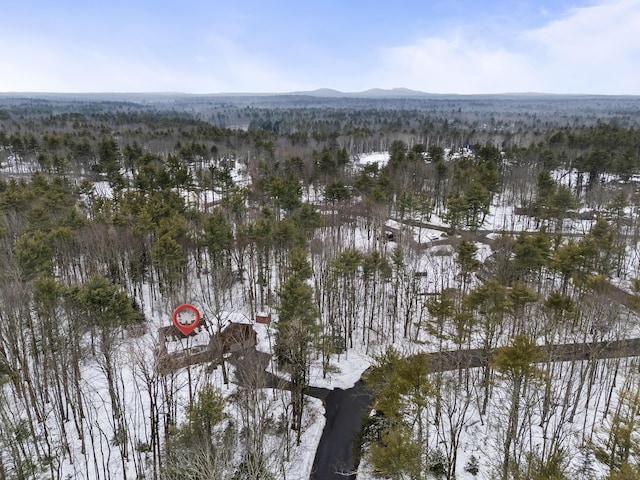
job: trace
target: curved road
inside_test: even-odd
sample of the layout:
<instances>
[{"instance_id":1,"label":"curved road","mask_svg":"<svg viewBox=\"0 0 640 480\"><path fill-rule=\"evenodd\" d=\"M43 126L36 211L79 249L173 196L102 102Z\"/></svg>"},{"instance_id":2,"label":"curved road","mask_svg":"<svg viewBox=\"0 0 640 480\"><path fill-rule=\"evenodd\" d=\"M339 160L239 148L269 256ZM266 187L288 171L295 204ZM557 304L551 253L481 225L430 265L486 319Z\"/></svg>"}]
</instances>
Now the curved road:
<instances>
[{"instance_id":1,"label":"curved road","mask_svg":"<svg viewBox=\"0 0 640 480\"><path fill-rule=\"evenodd\" d=\"M334 480L355 479L357 466L353 453L353 445L354 435L360 430L363 418L368 412L373 399L361 380L348 390L338 389L332 390L311 387L307 389L306 394L321 399L325 402L325 411L326 423L318 447L310 480ZM579 360L614 358L640 356L640 337L631 339L605 342L562 344L538 347L543 361L557 362ZM229 361L237 366L235 373L237 382L254 386L258 388L267 387L286 389L290 387L287 382L265 371L271 355L253 350L247 350L230 357ZM430 372L434 372L483 367L490 362L496 350L470 349L429 353ZM628 297L619 299L632 303Z\"/></svg>"},{"instance_id":2,"label":"curved road","mask_svg":"<svg viewBox=\"0 0 640 480\"><path fill-rule=\"evenodd\" d=\"M312 473L310 478L314 480L355 479L357 466L352 453L354 435L358 433L361 427L363 417L367 414L372 399L361 379L349 390L337 389L330 391L325 399L325 411L326 423L317 450Z\"/></svg>"},{"instance_id":3,"label":"curved road","mask_svg":"<svg viewBox=\"0 0 640 480\"><path fill-rule=\"evenodd\" d=\"M352 453L354 436L361 428L362 419L368 412L373 399L360 379L353 388L346 390L338 389L330 391L325 397L326 423L318 447L310 480L334 480L355 479L357 466ZM555 345L538 347L544 361L560 362L578 360L616 358L635 356L640 356L640 337L617 341ZM479 349L430 353L430 372L450 371L460 368L476 368L486 366L493 356L496 350L487 351ZM307 393L322 399L326 389L311 389Z\"/></svg>"},{"instance_id":4,"label":"curved road","mask_svg":"<svg viewBox=\"0 0 640 480\"><path fill-rule=\"evenodd\" d=\"M353 388L346 390L333 390L328 393L323 389L308 389L307 394L325 400L326 424L316 454L311 480L355 479L357 466L352 454L353 446L353 435L360 430L363 416L366 415L373 400L360 380ZM578 360L614 358L640 356L640 337L618 341L553 345L539 347L541 355L546 361L556 362ZM454 370L460 368L476 368L486 366L496 350L472 349L431 353L429 363L431 372ZM608 289L609 298L640 313L640 303L636 297L627 293L612 284ZM486 237L492 230L480 230L474 234L462 231L463 236L469 239L482 242L490 242ZM445 227L426 223L395 220L399 222L444 231ZM452 243L452 238L443 238L422 246L423 248ZM570 236L583 236L576 234Z\"/></svg>"},{"instance_id":5,"label":"curved road","mask_svg":"<svg viewBox=\"0 0 640 480\"><path fill-rule=\"evenodd\" d=\"M368 393L363 383L360 379L352 388L346 390L340 389L331 390L317 387L307 387L305 394L322 400L325 407L326 423L316 453L311 478L315 480L355 479L355 471L357 466L352 454L353 436L360 430L363 416L367 413L372 398ZM270 355L253 349L247 349L231 355L228 361L236 367L234 377L236 383L257 388L269 387L290 390L289 382L265 371L270 361Z\"/></svg>"}]
</instances>

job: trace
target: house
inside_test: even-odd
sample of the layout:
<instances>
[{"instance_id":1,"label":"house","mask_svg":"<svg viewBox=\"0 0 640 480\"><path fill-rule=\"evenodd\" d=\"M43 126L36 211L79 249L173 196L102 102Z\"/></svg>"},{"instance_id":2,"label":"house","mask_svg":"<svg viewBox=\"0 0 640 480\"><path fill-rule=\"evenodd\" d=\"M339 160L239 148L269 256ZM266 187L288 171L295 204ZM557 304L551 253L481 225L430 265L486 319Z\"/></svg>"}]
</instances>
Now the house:
<instances>
[{"instance_id":1,"label":"house","mask_svg":"<svg viewBox=\"0 0 640 480\"><path fill-rule=\"evenodd\" d=\"M165 374L190 365L212 362L218 363L224 355L248 349L253 349L257 343L257 336L251 324L230 322L223 327L220 332L209 334L208 343L202 343L183 348L179 347L170 353L167 348L167 342L176 342L186 337L173 325L159 328L159 343L156 353L156 367L160 373ZM209 325L203 320L199 326L188 336L192 337L199 336L209 331Z\"/></svg>"},{"instance_id":2,"label":"house","mask_svg":"<svg viewBox=\"0 0 640 480\"><path fill-rule=\"evenodd\" d=\"M212 335L209 344L210 348L214 350L218 356L243 350L245 349L254 348L257 343L257 335L251 324L247 323L240 323L230 322L218 334Z\"/></svg>"}]
</instances>

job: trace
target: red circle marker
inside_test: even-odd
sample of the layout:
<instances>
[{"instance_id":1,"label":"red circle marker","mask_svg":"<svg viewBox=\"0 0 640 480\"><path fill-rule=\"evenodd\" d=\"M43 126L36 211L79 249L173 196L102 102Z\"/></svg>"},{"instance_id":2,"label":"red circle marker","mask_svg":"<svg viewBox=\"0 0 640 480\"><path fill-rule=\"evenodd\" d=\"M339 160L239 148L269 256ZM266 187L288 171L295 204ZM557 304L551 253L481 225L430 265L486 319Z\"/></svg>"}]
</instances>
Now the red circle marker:
<instances>
[{"instance_id":1,"label":"red circle marker","mask_svg":"<svg viewBox=\"0 0 640 480\"><path fill-rule=\"evenodd\" d=\"M195 328L198 324L200 319L200 313L193 305L187 304L182 304L173 311L173 323L181 332L184 336L188 336Z\"/></svg>"}]
</instances>

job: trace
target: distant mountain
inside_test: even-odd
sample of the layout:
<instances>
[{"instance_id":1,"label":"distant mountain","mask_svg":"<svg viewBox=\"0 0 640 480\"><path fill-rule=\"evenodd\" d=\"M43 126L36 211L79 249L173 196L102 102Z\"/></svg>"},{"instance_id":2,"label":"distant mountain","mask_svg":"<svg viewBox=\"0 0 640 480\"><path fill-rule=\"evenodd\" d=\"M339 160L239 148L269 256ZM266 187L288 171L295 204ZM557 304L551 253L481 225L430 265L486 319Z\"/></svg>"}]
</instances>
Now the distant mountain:
<instances>
[{"instance_id":1,"label":"distant mountain","mask_svg":"<svg viewBox=\"0 0 640 480\"><path fill-rule=\"evenodd\" d=\"M286 101L288 97L303 99L322 101L333 99L396 100L410 99L415 100L522 100L546 100L604 98L637 98L637 96L613 96L586 94L554 94L534 92L508 92L496 94L448 94L430 93L399 87L390 89L374 88L359 92L344 92L329 88L321 88L309 91L281 92L223 92L203 94L197 94L174 92L136 92L118 93L112 92L96 93L14 92L0 92L0 100L5 102L9 99L41 99L51 101L68 101L72 100L89 101L125 102L152 104L167 102L187 102L191 103L216 99L222 99L247 103L259 98L270 102L275 101L279 102Z\"/></svg>"},{"instance_id":2,"label":"distant mountain","mask_svg":"<svg viewBox=\"0 0 640 480\"><path fill-rule=\"evenodd\" d=\"M398 88L388 89L374 88L359 92L342 92L334 89L326 88L322 88L310 91L298 91L282 95L299 95L330 98L344 97L355 98L397 98L420 97L432 97L436 95L405 88Z\"/></svg>"},{"instance_id":3,"label":"distant mountain","mask_svg":"<svg viewBox=\"0 0 640 480\"><path fill-rule=\"evenodd\" d=\"M373 88L353 95L358 95L370 97L416 97L433 96L435 95L402 87L390 89Z\"/></svg>"},{"instance_id":4,"label":"distant mountain","mask_svg":"<svg viewBox=\"0 0 640 480\"><path fill-rule=\"evenodd\" d=\"M304 92L295 92L291 94L296 95L305 95L321 97L338 97L349 96L350 94L338 91L338 90L327 88L321 88L312 91Z\"/></svg>"},{"instance_id":5,"label":"distant mountain","mask_svg":"<svg viewBox=\"0 0 640 480\"><path fill-rule=\"evenodd\" d=\"M330 98L350 98L391 99L408 98L441 99L504 99L517 98L521 99L526 98L532 99L573 98L587 98L596 97L600 98L613 97L610 95L586 94L561 94L538 92L514 92L492 93L468 94L444 93L431 93L400 87L390 89L374 88L359 92L342 92L334 89L326 88L322 88L311 91L301 91L289 93L271 94L269 95L295 95Z\"/></svg>"}]
</instances>

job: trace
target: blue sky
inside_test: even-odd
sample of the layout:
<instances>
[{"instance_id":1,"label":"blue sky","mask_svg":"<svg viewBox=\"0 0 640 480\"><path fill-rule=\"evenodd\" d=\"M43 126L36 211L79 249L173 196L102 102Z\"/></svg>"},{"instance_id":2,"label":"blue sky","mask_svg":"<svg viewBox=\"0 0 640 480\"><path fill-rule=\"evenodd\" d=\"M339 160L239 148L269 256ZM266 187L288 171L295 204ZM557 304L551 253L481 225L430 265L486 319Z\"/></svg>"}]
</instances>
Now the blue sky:
<instances>
[{"instance_id":1,"label":"blue sky","mask_svg":"<svg viewBox=\"0 0 640 480\"><path fill-rule=\"evenodd\" d=\"M329 88L345 91L401 87L436 93L484 93L527 92L615 94L640 94L640 0L491 0L434 0L428 1L328 0L321 2L278 0L244 0L238 1L170 0L26 0L3 2L0 35L0 92L174 92L197 93L242 92L284 92Z\"/></svg>"}]
</instances>

